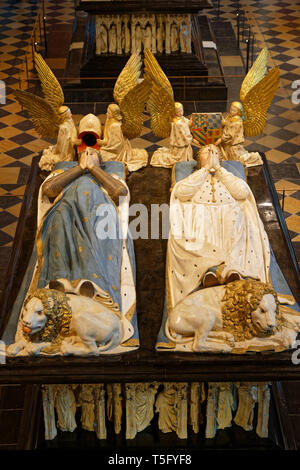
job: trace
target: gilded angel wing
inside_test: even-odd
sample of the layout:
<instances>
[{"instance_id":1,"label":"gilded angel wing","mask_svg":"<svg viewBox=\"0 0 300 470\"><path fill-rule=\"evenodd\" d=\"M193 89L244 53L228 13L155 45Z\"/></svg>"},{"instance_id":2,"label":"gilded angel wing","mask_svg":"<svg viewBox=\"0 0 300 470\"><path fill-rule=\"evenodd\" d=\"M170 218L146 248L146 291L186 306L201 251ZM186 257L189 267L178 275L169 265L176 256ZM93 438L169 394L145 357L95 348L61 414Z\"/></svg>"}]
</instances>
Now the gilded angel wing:
<instances>
[{"instance_id":1,"label":"gilded angel wing","mask_svg":"<svg viewBox=\"0 0 300 470\"><path fill-rule=\"evenodd\" d=\"M55 139L58 133L60 123L61 123L57 114L49 103L44 99L38 96L31 93L16 89L13 93L19 103L23 107L28 111L30 115L35 129L41 137Z\"/></svg>"},{"instance_id":2,"label":"gilded angel wing","mask_svg":"<svg viewBox=\"0 0 300 470\"><path fill-rule=\"evenodd\" d=\"M113 93L114 99L118 105L119 105L130 90L135 87L141 74L142 61L139 53L134 52L130 57L125 66L122 70L115 84Z\"/></svg>"},{"instance_id":3,"label":"gilded angel wing","mask_svg":"<svg viewBox=\"0 0 300 470\"><path fill-rule=\"evenodd\" d=\"M152 86L148 104L148 108L151 115L151 128L155 136L163 138L169 137L171 130L171 122L175 115L175 107L173 91L171 84L158 63L153 54L150 50L146 50L144 60L145 67L144 74L147 79L152 82Z\"/></svg>"},{"instance_id":4,"label":"gilded angel wing","mask_svg":"<svg viewBox=\"0 0 300 470\"><path fill-rule=\"evenodd\" d=\"M265 75L267 71L268 49L265 47L259 54L243 81L240 91L240 100L243 102L247 94L256 84L262 80Z\"/></svg>"},{"instance_id":5,"label":"gilded angel wing","mask_svg":"<svg viewBox=\"0 0 300 470\"><path fill-rule=\"evenodd\" d=\"M141 72L142 63L140 55L138 52L134 52L130 57L120 74L115 84L113 93L115 101L119 105L122 115L122 131L125 137L130 138L134 138L140 135L143 123L143 113L150 94L151 83L145 79L139 83Z\"/></svg>"},{"instance_id":6,"label":"gilded angel wing","mask_svg":"<svg viewBox=\"0 0 300 470\"><path fill-rule=\"evenodd\" d=\"M245 135L253 137L259 135L264 129L266 122L267 112L276 91L278 87L280 75L279 69L275 67L268 72L266 76L255 85L247 94L243 102L244 109L246 116L246 120L244 124Z\"/></svg>"},{"instance_id":7,"label":"gilded angel wing","mask_svg":"<svg viewBox=\"0 0 300 470\"><path fill-rule=\"evenodd\" d=\"M145 66L145 71L146 75L148 73L152 75L169 93L173 98L174 96L172 87L167 77L161 68L155 57L152 52L148 49L145 52L144 62Z\"/></svg>"},{"instance_id":8,"label":"gilded angel wing","mask_svg":"<svg viewBox=\"0 0 300 470\"><path fill-rule=\"evenodd\" d=\"M47 102L57 111L64 103L64 95L61 87L57 79L53 73L40 54L36 53L34 54L35 60L35 65L41 84L44 95Z\"/></svg>"},{"instance_id":9,"label":"gilded angel wing","mask_svg":"<svg viewBox=\"0 0 300 470\"><path fill-rule=\"evenodd\" d=\"M142 82L135 85L125 96L122 101L120 105L120 109L122 113L123 118L122 129L124 136L131 139L137 137L141 134L144 118L143 120L143 113L145 109L146 104L149 99L151 87L151 82L145 78Z\"/></svg>"}]
</instances>

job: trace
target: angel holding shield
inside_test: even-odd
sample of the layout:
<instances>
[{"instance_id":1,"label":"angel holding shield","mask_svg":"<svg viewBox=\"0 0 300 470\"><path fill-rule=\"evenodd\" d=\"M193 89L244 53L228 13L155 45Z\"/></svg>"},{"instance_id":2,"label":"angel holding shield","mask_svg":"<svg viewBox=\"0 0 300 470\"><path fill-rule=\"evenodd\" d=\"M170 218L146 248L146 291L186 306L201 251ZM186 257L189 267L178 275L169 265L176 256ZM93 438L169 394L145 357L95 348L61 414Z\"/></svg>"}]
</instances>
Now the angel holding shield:
<instances>
[{"instance_id":1,"label":"angel holding shield","mask_svg":"<svg viewBox=\"0 0 300 470\"><path fill-rule=\"evenodd\" d=\"M170 168L176 163L180 161L188 161L193 160L193 153L192 146L193 138L191 131L192 121L183 116L183 104L174 101L173 91L170 82L164 73L150 50L146 50L144 62L145 64L145 76L151 81L152 85L148 106L151 116L151 128L155 136L163 138L169 137L169 147L162 147L155 151L151 160L151 165L161 167Z\"/></svg>"}]
</instances>

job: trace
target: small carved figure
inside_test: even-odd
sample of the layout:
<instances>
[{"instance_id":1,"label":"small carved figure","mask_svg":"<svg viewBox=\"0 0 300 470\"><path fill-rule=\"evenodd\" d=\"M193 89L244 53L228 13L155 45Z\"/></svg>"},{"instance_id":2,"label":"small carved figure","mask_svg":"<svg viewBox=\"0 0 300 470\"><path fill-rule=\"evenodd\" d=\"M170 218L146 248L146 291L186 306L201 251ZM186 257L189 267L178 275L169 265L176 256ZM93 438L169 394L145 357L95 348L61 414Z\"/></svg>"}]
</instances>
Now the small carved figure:
<instances>
[{"instance_id":1,"label":"small carved figure","mask_svg":"<svg viewBox=\"0 0 300 470\"><path fill-rule=\"evenodd\" d=\"M193 153L191 145L193 138L191 131L192 121L183 116L183 107L181 103L175 103L172 88L170 83L154 56L150 50L146 50L144 62L145 64L145 76L152 84L151 92L148 103L148 107L151 115L151 128L155 136L163 138L169 137L169 147L163 147L154 152L151 162L152 166L171 168L176 162L193 160Z\"/></svg>"},{"instance_id":2,"label":"small carved figure","mask_svg":"<svg viewBox=\"0 0 300 470\"><path fill-rule=\"evenodd\" d=\"M135 29L135 52L141 52L142 48L142 32L140 24L137 24L136 28Z\"/></svg>"},{"instance_id":3,"label":"small carved figure","mask_svg":"<svg viewBox=\"0 0 300 470\"><path fill-rule=\"evenodd\" d=\"M40 136L46 138L57 139L57 143L44 150L39 165L42 170L51 171L56 163L60 161L71 161L75 159L75 145L77 137L77 131L72 118L72 114L69 108L63 105L64 101L64 95L61 87L58 81L40 54L34 53L35 65L42 87L44 98L22 90L15 90L14 95L23 108L28 111L31 116L34 127Z\"/></svg>"},{"instance_id":4,"label":"small carved figure","mask_svg":"<svg viewBox=\"0 0 300 470\"><path fill-rule=\"evenodd\" d=\"M100 44L99 49L100 49L99 53L103 54L108 52L108 35L107 30L104 24L102 23L99 27L99 42Z\"/></svg>"},{"instance_id":5,"label":"small carved figure","mask_svg":"<svg viewBox=\"0 0 300 470\"><path fill-rule=\"evenodd\" d=\"M76 409L76 402L73 390L71 385L66 384L56 385L55 396L55 406L58 418L57 423L57 427L62 431L73 432L77 426L75 417Z\"/></svg>"},{"instance_id":6,"label":"small carved figure","mask_svg":"<svg viewBox=\"0 0 300 470\"><path fill-rule=\"evenodd\" d=\"M54 399L55 393L55 385L42 385L43 409L44 414L45 436L45 440L50 440L54 439L57 435L57 430L56 426L55 413Z\"/></svg>"},{"instance_id":7,"label":"small carved figure","mask_svg":"<svg viewBox=\"0 0 300 470\"><path fill-rule=\"evenodd\" d=\"M81 408L81 422L82 428L88 431L95 431L95 414L94 391L94 386L90 384L83 384L80 386L80 390L78 398L78 403Z\"/></svg>"},{"instance_id":8,"label":"small carved figure","mask_svg":"<svg viewBox=\"0 0 300 470\"><path fill-rule=\"evenodd\" d=\"M222 123L223 129L221 138L216 141L216 145L220 146L224 159L241 161L246 166L261 165L262 161L258 153L248 152L242 145L244 141L244 135L253 137L262 133L266 123L267 112L279 84L279 69L276 67L267 72L268 49L264 48L259 55L244 79L240 91L240 98L241 102L233 102L230 107L229 115L223 119Z\"/></svg>"},{"instance_id":9,"label":"small carved figure","mask_svg":"<svg viewBox=\"0 0 300 470\"><path fill-rule=\"evenodd\" d=\"M189 51L189 45L188 28L186 24L184 23L180 25L180 47L181 53L188 53Z\"/></svg>"},{"instance_id":10,"label":"small carved figure","mask_svg":"<svg viewBox=\"0 0 300 470\"><path fill-rule=\"evenodd\" d=\"M162 19L157 26L156 35L156 43L157 51L158 53L162 53L164 52L164 48L165 32L164 25L162 21Z\"/></svg>"},{"instance_id":11,"label":"small carved figure","mask_svg":"<svg viewBox=\"0 0 300 470\"><path fill-rule=\"evenodd\" d=\"M128 139L124 136L122 128L123 126L123 119L120 108L117 104L110 104L107 109L106 120L104 131L104 138L98 141L101 147L101 157L103 161L114 160L126 163L130 171L134 171L147 164L147 152L143 149L132 149L131 145Z\"/></svg>"},{"instance_id":12,"label":"small carved figure","mask_svg":"<svg viewBox=\"0 0 300 470\"><path fill-rule=\"evenodd\" d=\"M238 408L234 420L235 423L240 426L246 431L249 431L253 429L254 408L258 400L257 389L257 384L240 382L242 383L236 383L238 390L238 401L239 399Z\"/></svg>"},{"instance_id":13,"label":"small carved figure","mask_svg":"<svg viewBox=\"0 0 300 470\"><path fill-rule=\"evenodd\" d=\"M105 388L104 384L98 384L93 386L94 387L95 409L95 416L96 434L98 439L106 439L107 435L106 424L106 414L105 410L106 406L106 401L105 397L106 395Z\"/></svg>"},{"instance_id":14,"label":"small carved figure","mask_svg":"<svg viewBox=\"0 0 300 470\"><path fill-rule=\"evenodd\" d=\"M109 52L109 53L114 54L116 54L117 50L117 29L115 24L112 24L110 28L109 29L108 34Z\"/></svg>"},{"instance_id":15,"label":"small carved figure","mask_svg":"<svg viewBox=\"0 0 300 470\"><path fill-rule=\"evenodd\" d=\"M170 45L171 51L172 53L177 52L178 52L179 46L179 40L178 27L174 22L171 26L170 31Z\"/></svg>"},{"instance_id":16,"label":"small carved figure","mask_svg":"<svg viewBox=\"0 0 300 470\"><path fill-rule=\"evenodd\" d=\"M123 27L124 25L124 53L127 54L130 52L131 46L131 36L130 29L128 25L128 22L125 17L124 22L125 20Z\"/></svg>"},{"instance_id":17,"label":"small carved figure","mask_svg":"<svg viewBox=\"0 0 300 470\"><path fill-rule=\"evenodd\" d=\"M145 149L132 148L128 138L133 138L139 136L143 125L143 114L147 101L149 97L151 84L148 79L140 80L142 62L139 54L133 53L120 74L116 82L114 89L114 98L117 104L113 103L108 106L103 139L98 141L101 147L101 156L103 161L114 160L125 163L130 171L135 171L148 164L148 155Z\"/></svg>"},{"instance_id":18,"label":"small carved figure","mask_svg":"<svg viewBox=\"0 0 300 470\"><path fill-rule=\"evenodd\" d=\"M191 132L192 121L183 116L183 105L177 101L175 104L175 115L171 123L171 131L169 139L169 147L164 147L160 148L154 152L151 161L151 165L154 166L170 168L176 163L180 161L189 161L193 160L193 152L191 144L194 141Z\"/></svg>"},{"instance_id":19,"label":"small carved figure","mask_svg":"<svg viewBox=\"0 0 300 470\"><path fill-rule=\"evenodd\" d=\"M154 415L154 410L153 410L156 392L158 387L158 383L137 383L136 386L135 396L136 408L136 427L138 432L142 431L148 427Z\"/></svg>"},{"instance_id":20,"label":"small carved figure","mask_svg":"<svg viewBox=\"0 0 300 470\"><path fill-rule=\"evenodd\" d=\"M258 414L256 430L257 435L262 438L268 438L269 409L270 405L270 387L271 383L262 382L257 384L258 403Z\"/></svg>"},{"instance_id":21,"label":"small carved figure","mask_svg":"<svg viewBox=\"0 0 300 470\"><path fill-rule=\"evenodd\" d=\"M177 430L177 423L176 400L176 389L174 383L164 383L164 389L159 394L156 400L155 405L156 410L159 414L158 425L160 430L164 433L166 433Z\"/></svg>"},{"instance_id":22,"label":"small carved figure","mask_svg":"<svg viewBox=\"0 0 300 470\"><path fill-rule=\"evenodd\" d=\"M151 26L148 24L143 30L143 48L144 50L149 49L151 50L152 48L152 33Z\"/></svg>"}]
</instances>

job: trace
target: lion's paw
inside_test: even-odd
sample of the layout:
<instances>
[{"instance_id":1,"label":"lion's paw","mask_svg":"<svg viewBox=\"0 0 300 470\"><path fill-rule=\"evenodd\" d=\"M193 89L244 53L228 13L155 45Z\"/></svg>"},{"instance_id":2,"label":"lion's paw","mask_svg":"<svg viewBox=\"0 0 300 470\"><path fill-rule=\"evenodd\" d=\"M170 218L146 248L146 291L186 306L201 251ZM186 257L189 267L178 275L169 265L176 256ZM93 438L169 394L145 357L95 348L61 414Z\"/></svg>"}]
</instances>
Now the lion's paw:
<instances>
[{"instance_id":1,"label":"lion's paw","mask_svg":"<svg viewBox=\"0 0 300 470\"><path fill-rule=\"evenodd\" d=\"M41 343L28 343L25 349L24 350L24 355L28 355L32 356L40 354L41 351L45 348L50 346L52 344L49 342L43 342Z\"/></svg>"},{"instance_id":2,"label":"lion's paw","mask_svg":"<svg viewBox=\"0 0 300 470\"><path fill-rule=\"evenodd\" d=\"M28 343L25 339L23 339L21 340L16 342L11 344L12 345L7 346L6 351L7 355L10 356L17 356L21 351L25 349Z\"/></svg>"}]
</instances>

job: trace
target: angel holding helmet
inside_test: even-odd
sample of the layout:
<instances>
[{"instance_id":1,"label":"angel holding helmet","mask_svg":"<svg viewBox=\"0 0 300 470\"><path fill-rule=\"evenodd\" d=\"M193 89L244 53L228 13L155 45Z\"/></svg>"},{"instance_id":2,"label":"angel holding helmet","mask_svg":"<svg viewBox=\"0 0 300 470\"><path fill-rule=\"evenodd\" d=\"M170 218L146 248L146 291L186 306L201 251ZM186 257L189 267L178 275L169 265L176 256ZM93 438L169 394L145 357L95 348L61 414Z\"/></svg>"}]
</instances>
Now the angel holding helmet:
<instances>
[{"instance_id":1,"label":"angel holding helmet","mask_svg":"<svg viewBox=\"0 0 300 470\"><path fill-rule=\"evenodd\" d=\"M148 106L151 116L151 128L155 136L163 138L169 137L169 147L163 147L154 152L151 162L151 166L156 166L170 168L176 163L180 161L188 161L193 160L193 153L192 146L193 138L191 131L192 121L183 116L183 105L178 102L174 102L173 90L169 81L150 50L145 50L145 76L151 81L152 85Z\"/></svg>"},{"instance_id":2,"label":"angel holding helmet","mask_svg":"<svg viewBox=\"0 0 300 470\"><path fill-rule=\"evenodd\" d=\"M60 85L57 79L40 54L35 53L35 65L41 84L44 98L22 90L15 90L14 95L23 108L29 111L35 129L41 137L45 138L56 139L56 144L44 150L39 163L41 169L50 172L58 161L70 161L74 160L76 155L75 148L77 141L77 131L73 121L71 111L68 107L64 105L64 95Z\"/></svg>"},{"instance_id":3,"label":"angel holding helmet","mask_svg":"<svg viewBox=\"0 0 300 470\"><path fill-rule=\"evenodd\" d=\"M132 148L128 140L139 136L141 132L143 123L143 112L149 97L151 85L150 81L146 78L140 79L142 63L139 53L134 52L129 59L117 80L113 92L116 103L112 103L108 106L107 111L103 139L97 139L101 148L100 153L103 161L113 160L125 163L130 171L135 171L147 165L148 159L148 155L146 149Z\"/></svg>"},{"instance_id":4,"label":"angel holding helmet","mask_svg":"<svg viewBox=\"0 0 300 470\"><path fill-rule=\"evenodd\" d=\"M279 82L279 68L273 68L267 74L267 63L268 53L267 48L264 48L259 55L243 81L240 91L240 102L236 101L231 103L229 114L222 120L222 133L221 138L214 143L219 146L224 159L241 161L246 166L260 165L262 162L260 155L256 152L249 152L243 147L244 139L244 135L253 137L262 133L266 123L267 111L272 101Z\"/></svg>"}]
</instances>

